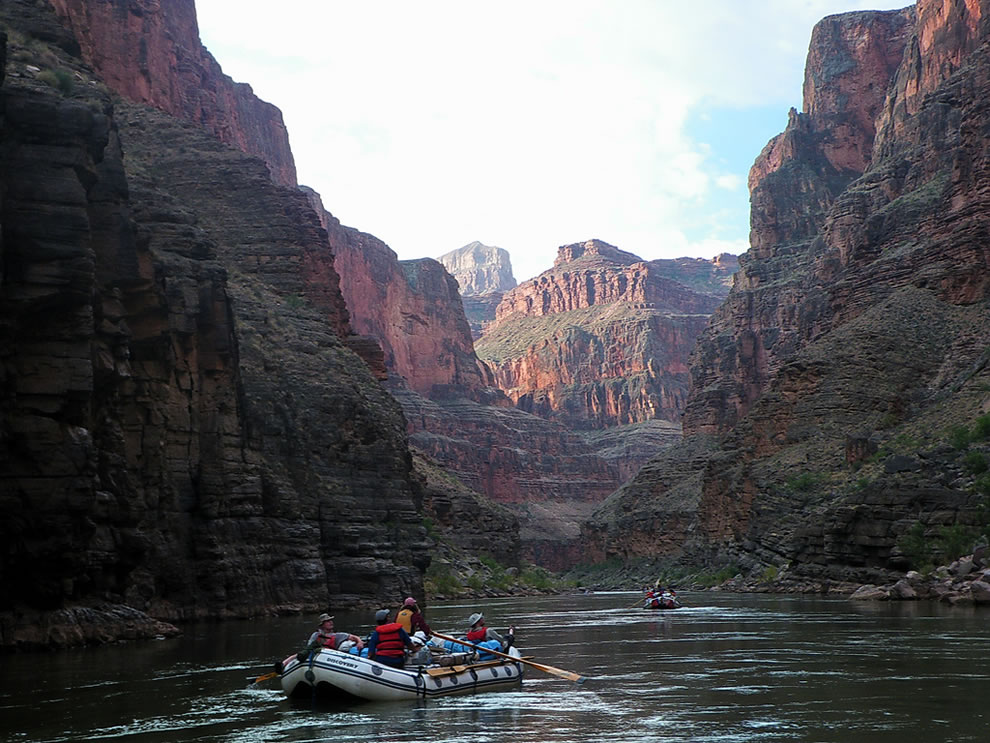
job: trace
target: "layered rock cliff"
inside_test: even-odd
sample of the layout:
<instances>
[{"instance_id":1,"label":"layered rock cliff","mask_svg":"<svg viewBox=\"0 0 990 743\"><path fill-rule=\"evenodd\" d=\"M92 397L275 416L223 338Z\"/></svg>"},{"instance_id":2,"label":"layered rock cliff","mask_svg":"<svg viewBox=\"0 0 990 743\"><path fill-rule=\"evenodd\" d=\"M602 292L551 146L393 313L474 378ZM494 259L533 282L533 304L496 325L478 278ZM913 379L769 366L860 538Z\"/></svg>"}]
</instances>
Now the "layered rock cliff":
<instances>
[{"instance_id":1,"label":"layered rock cliff","mask_svg":"<svg viewBox=\"0 0 990 743\"><path fill-rule=\"evenodd\" d=\"M921 0L915 9L833 15L814 28L808 59L803 113L792 112L786 131L766 146L751 170L752 218L751 250L742 257L734 288L700 339L691 365L692 391L684 416L685 438L718 437L721 441L705 462L682 476L660 461L643 470L627 493L607 502L585 532L603 554L651 554L661 542L669 553L729 560L758 571L769 565L789 575L820 581L875 581L905 567L904 536L918 525L933 543L949 528L975 536L984 525L980 488L962 453L948 445L953 424L969 425L990 406L987 395L988 287L986 130L990 117L987 3ZM673 522L659 537L634 528L632 539L609 531L610 514L638 508L646 497L653 502L650 514L696 514Z\"/></svg>"},{"instance_id":2,"label":"layered rock cliff","mask_svg":"<svg viewBox=\"0 0 990 743\"><path fill-rule=\"evenodd\" d=\"M49 0L70 32L82 58L110 88L131 101L146 103L206 129L223 141L265 161L275 182L287 186L296 184L295 165L282 115L278 108L257 98L248 84L235 82L223 73L221 67L200 41L194 0L99 0Z\"/></svg>"},{"instance_id":3,"label":"layered rock cliff","mask_svg":"<svg viewBox=\"0 0 990 743\"><path fill-rule=\"evenodd\" d=\"M582 438L561 425L513 408L511 402L495 385L488 367L477 359L456 280L436 260L399 261L394 251L375 237L344 226L322 208L317 195L309 191L309 198L322 215L355 330L381 343L388 372L386 384L403 408L413 446L450 472L484 499L507 507L513 515L512 536L501 530L487 532L488 554L521 557L549 568L562 568L581 559L577 525L588 517L596 504L619 485L635 463L643 460L628 445L629 435L602 443ZM671 432L653 429L648 432L651 443L669 438ZM507 523L492 512L483 519L490 525ZM507 553L501 545L518 543L518 548ZM475 507L462 503L460 508L471 510Z\"/></svg>"},{"instance_id":4,"label":"layered rock cliff","mask_svg":"<svg viewBox=\"0 0 990 743\"><path fill-rule=\"evenodd\" d=\"M429 258L399 262L396 253L378 238L343 225L325 209L318 194L307 188L310 201L327 232L335 267L341 277L341 291L349 310L354 332L377 341L383 350L385 367L392 380L428 397L467 395L474 400L492 396L490 371L477 359L456 282L438 261Z\"/></svg>"},{"instance_id":5,"label":"layered rock cliff","mask_svg":"<svg viewBox=\"0 0 990 743\"><path fill-rule=\"evenodd\" d=\"M412 472L402 411L340 337L349 329L326 237L304 194L272 184L267 165L222 144L204 131L149 108L112 100L92 72L52 39L66 40L51 12L34 2L0 5L0 18L12 37L7 76L0 91L0 228L3 272L0 278L0 408L0 539L6 546L0 559L0 645L68 644L161 632L147 615L170 621L252 615L382 600L421 590L429 545L417 508L423 492Z\"/></svg>"},{"instance_id":6,"label":"layered rock cliff","mask_svg":"<svg viewBox=\"0 0 990 743\"><path fill-rule=\"evenodd\" d=\"M508 251L475 241L459 249L442 255L439 260L458 283L466 317L474 340L479 339L494 318L496 309L505 291L512 289L517 285L512 273L511 260Z\"/></svg>"},{"instance_id":7,"label":"layered rock cliff","mask_svg":"<svg viewBox=\"0 0 990 743\"><path fill-rule=\"evenodd\" d=\"M579 429L596 429L660 419L678 423L687 398L688 386L687 360L696 340L723 297L736 263L727 256L720 263L690 259L650 263L598 240L560 247L554 268L504 294L494 320L476 345L477 353L492 368L497 385L522 409ZM668 273L680 267L707 291L699 291L669 277ZM705 264L708 280L702 280L697 264Z\"/></svg>"},{"instance_id":8,"label":"layered rock cliff","mask_svg":"<svg viewBox=\"0 0 990 743\"><path fill-rule=\"evenodd\" d=\"M408 418L411 444L448 469L471 489L508 508L518 519L521 555L527 560L551 569L561 569L584 560L584 549L578 540L580 523L589 517L596 505L621 483L618 453L614 460L575 433L555 423L505 405L495 405L449 396L432 400L400 387L392 389Z\"/></svg>"},{"instance_id":9,"label":"layered rock cliff","mask_svg":"<svg viewBox=\"0 0 990 743\"><path fill-rule=\"evenodd\" d=\"M458 283L461 296L464 297L504 292L517 286L512 273L511 260L508 251L501 248L490 246L475 241L463 247L440 256L439 260Z\"/></svg>"}]
</instances>

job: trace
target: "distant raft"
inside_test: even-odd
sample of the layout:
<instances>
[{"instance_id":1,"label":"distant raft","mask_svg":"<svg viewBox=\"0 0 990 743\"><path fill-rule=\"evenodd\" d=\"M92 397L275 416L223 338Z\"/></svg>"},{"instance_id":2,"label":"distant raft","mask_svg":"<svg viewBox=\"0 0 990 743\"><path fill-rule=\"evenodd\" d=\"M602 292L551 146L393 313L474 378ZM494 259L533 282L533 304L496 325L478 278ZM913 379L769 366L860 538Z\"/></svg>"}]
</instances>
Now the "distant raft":
<instances>
[{"instance_id":1,"label":"distant raft","mask_svg":"<svg viewBox=\"0 0 990 743\"><path fill-rule=\"evenodd\" d=\"M316 697L325 700L354 698L372 701L394 701L423 699L460 694L468 694L511 689L521 684L523 663L504 659L478 661L473 654L456 654L427 665L408 665L402 670L350 653L327 649L321 649L289 658L282 663L281 680L283 690L287 697L309 699ZM522 657L513 646L506 653L514 658Z\"/></svg>"},{"instance_id":2,"label":"distant raft","mask_svg":"<svg viewBox=\"0 0 990 743\"><path fill-rule=\"evenodd\" d=\"M659 596L647 597L644 601L643 609L662 609L669 610L681 608L682 605L679 600L675 595L669 593L665 593Z\"/></svg>"}]
</instances>

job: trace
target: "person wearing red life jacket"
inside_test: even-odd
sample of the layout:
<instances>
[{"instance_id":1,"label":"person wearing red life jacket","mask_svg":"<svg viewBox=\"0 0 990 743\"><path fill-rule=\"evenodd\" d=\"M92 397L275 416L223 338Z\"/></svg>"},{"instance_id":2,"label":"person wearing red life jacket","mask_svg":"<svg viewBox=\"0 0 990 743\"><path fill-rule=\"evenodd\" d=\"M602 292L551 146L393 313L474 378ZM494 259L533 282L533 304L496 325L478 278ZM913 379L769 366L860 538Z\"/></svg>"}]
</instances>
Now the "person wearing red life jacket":
<instances>
[{"instance_id":1,"label":"person wearing red life jacket","mask_svg":"<svg viewBox=\"0 0 990 743\"><path fill-rule=\"evenodd\" d=\"M468 620L470 628L466 636L467 641L476 644L486 641L494 640L500 643L503 652L507 651L512 645L514 641L514 627L511 625L507 633L508 637L504 637L496 631L485 626L484 615L479 612L471 615Z\"/></svg>"},{"instance_id":2,"label":"person wearing red life jacket","mask_svg":"<svg viewBox=\"0 0 990 743\"><path fill-rule=\"evenodd\" d=\"M349 640L355 644L360 651L363 647L363 641L357 636L347 632L334 632L334 617L325 613L320 615L318 629L310 637L307 644L307 650L322 648L337 649L345 642Z\"/></svg>"},{"instance_id":3,"label":"person wearing red life jacket","mask_svg":"<svg viewBox=\"0 0 990 743\"><path fill-rule=\"evenodd\" d=\"M390 622L390 612L386 609L381 609L375 614L376 627L369 637L368 646L368 657L373 660L396 668L403 668L405 661L405 647L416 648L409 635L398 622Z\"/></svg>"}]
</instances>

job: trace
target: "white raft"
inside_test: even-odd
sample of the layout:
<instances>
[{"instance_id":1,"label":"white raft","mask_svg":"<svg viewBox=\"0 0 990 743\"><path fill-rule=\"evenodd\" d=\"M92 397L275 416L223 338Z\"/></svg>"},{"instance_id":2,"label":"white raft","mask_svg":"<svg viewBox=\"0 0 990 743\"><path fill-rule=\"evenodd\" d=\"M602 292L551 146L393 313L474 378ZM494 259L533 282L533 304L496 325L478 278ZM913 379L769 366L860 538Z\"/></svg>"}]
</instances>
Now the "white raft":
<instances>
[{"instance_id":1,"label":"white raft","mask_svg":"<svg viewBox=\"0 0 990 743\"><path fill-rule=\"evenodd\" d=\"M281 676L282 689L287 696L308 699L314 696L324 699L349 696L372 701L388 701L426 699L443 696L505 690L521 683L523 666L520 662L500 659L448 666L408 666L403 669L398 669L355 655L335 650L321 649L304 657L302 661L295 657L285 664ZM521 657L519 652L512 646L507 653L515 658Z\"/></svg>"}]
</instances>

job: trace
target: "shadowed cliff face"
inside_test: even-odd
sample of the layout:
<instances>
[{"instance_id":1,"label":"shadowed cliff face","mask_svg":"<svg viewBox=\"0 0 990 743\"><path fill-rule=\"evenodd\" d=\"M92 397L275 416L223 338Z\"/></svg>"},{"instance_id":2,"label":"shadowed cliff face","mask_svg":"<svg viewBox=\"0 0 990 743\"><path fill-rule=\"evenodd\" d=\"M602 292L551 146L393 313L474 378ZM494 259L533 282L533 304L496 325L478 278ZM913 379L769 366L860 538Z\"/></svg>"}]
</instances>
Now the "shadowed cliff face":
<instances>
[{"instance_id":1,"label":"shadowed cliff face","mask_svg":"<svg viewBox=\"0 0 990 743\"><path fill-rule=\"evenodd\" d=\"M210 131L221 140L265 161L275 182L284 185L296 185L295 165L281 113L276 107L257 98L249 85L232 81L200 42L194 0L49 0L77 41L82 57L111 88L130 101L149 104Z\"/></svg>"},{"instance_id":2,"label":"shadowed cliff face","mask_svg":"<svg viewBox=\"0 0 990 743\"><path fill-rule=\"evenodd\" d=\"M412 445L458 477L466 486L493 502L507 506L514 517L510 523L494 512L483 516L487 524L505 527L489 532L483 552L518 560L520 556L549 568L562 568L582 559L576 540L579 523L590 514L594 504L619 485L634 458L619 446L606 454L562 426L511 408L511 402L494 386L490 371L476 356L456 281L437 260L399 261L393 250L375 237L344 226L322 208L318 195L309 191L309 198L322 214L354 330L381 343L388 372L386 384L403 408ZM649 431L652 443L664 434ZM473 540L475 548L484 541L478 533ZM472 504L460 504L455 508L473 510ZM507 553L505 544L519 544ZM456 535L447 542L458 543Z\"/></svg>"},{"instance_id":3,"label":"shadowed cliff face","mask_svg":"<svg viewBox=\"0 0 990 743\"><path fill-rule=\"evenodd\" d=\"M264 164L221 144L205 132L150 108L120 103L115 108L87 69L60 50L46 55L44 64L68 71L76 86L60 94L28 68L33 30L58 29L48 13L32 3L0 10L18 36L0 93L0 382L0 494L1 579L0 644L20 646L79 643L159 634L169 628L148 617L169 620L246 616L386 600L422 590L422 573L429 561L401 411L364 364L339 340L349 327L325 234L304 193L275 186Z\"/></svg>"},{"instance_id":4,"label":"shadowed cliff face","mask_svg":"<svg viewBox=\"0 0 990 743\"><path fill-rule=\"evenodd\" d=\"M684 417L685 438L718 435L721 444L697 470L671 479L669 467L640 472L630 493L652 499L656 513L684 513L683 504L696 503L696 519L671 527L676 553L696 556L717 555L758 571L770 563L794 577L814 581L875 580L907 565L897 541L917 522L933 540L943 527L975 528L982 517L972 473L967 474L960 454L946 445L952 425L968 425L987 408L988 280L986 131L990 117L990 52L987 47L986 3L945 3L926 0L904 11L832 16L816 27L809 52L804 114L792 113L788 128L761 153L751 172L753 247L741 260L734 288L700 339L692 363L692 392ZM630 553L609 534L604 509L588 526L603 554Z\"/></svg>"}]
</instances>

